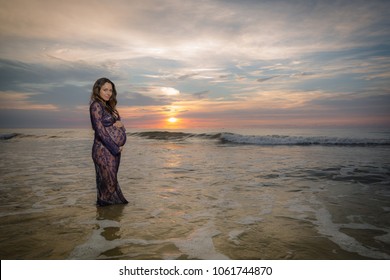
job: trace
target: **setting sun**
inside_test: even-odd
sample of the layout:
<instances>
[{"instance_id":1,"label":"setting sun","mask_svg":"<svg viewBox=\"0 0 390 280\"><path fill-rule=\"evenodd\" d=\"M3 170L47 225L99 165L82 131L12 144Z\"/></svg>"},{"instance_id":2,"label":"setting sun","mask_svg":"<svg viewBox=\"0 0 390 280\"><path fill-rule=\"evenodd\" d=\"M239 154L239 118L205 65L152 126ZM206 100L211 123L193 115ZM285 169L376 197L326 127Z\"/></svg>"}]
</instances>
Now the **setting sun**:
<instances>
[{"instance_id":1,"label":"setting sun","mask_svg":"<svg viewBox=\"0 0 390 280\"><path fill-rule=\"evenodd\" d=\"M172 124L176 123L178 120L177 118L173 117L172 117L168 119L168 122Z\"/></svg>"}]
</instances>

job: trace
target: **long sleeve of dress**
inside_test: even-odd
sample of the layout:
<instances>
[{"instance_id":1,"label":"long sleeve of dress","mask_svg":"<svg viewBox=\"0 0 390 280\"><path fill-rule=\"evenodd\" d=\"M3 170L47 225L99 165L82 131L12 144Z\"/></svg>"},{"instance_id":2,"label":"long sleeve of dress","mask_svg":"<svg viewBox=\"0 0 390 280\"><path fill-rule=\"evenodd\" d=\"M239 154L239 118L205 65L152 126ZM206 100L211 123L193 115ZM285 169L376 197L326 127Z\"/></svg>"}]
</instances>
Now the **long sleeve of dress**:
<instances>
[{"instance_id":1,"label":"long sleeve of dress","mask_svg":"<svg viewBox=\"0 0 390 280\"><path fill-rule=\"evenodd\" d=\"M90 114L93 130L94 128L95 133L95 137L97 137L110 152L114 156L119 154L120 152L119 148L116 144L111 138L107 131L102 122L103 113L103 109L102 105L95 101L90 106Z\"/></svg>"}]
</instances>

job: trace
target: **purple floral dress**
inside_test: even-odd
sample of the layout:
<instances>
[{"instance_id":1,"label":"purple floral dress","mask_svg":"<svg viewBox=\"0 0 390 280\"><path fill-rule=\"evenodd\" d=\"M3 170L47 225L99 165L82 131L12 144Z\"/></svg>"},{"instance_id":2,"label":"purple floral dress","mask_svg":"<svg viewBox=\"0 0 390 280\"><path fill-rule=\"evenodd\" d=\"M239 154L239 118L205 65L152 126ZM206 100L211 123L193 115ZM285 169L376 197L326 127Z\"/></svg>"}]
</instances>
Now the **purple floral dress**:
<instances>
[{"instance_id":1,"label":"purple floral dress","mask_svg":"<svg viewBox=\"0 0 390 280\"><path fill-rule=\"evenodd\" d=\"M121 155L119 147L124 145L126 141L126 135L124 127L118 128L112 125L121 118L112 115L106 110L104 104L95 100L90 106L90 114L92 126L95 132L94 141L92 149L92 156L95 166L96 174L97 196L97 205L102 206L128 203L121 191L117 178Z\"/></svg>"}]
</instances>

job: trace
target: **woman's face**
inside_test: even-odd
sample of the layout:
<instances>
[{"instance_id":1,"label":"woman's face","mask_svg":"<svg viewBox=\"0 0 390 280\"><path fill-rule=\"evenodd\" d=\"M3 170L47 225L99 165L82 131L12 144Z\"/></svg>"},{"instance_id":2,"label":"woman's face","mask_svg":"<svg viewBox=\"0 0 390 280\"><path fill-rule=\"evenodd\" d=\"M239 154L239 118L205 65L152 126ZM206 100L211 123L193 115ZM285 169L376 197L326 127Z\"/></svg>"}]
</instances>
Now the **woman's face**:
<instances>
[{"instance_id":1,"label":"woman's face","mask_svg":"<svg viewBox=\"0 0 390 280\"><path fill-rule=\"evenodd\" d=\"M111 83L106 82L101 88L99 93L101 98L105 101L109 101L112 95L112 87Z\"/></svg>"}]
</instances>

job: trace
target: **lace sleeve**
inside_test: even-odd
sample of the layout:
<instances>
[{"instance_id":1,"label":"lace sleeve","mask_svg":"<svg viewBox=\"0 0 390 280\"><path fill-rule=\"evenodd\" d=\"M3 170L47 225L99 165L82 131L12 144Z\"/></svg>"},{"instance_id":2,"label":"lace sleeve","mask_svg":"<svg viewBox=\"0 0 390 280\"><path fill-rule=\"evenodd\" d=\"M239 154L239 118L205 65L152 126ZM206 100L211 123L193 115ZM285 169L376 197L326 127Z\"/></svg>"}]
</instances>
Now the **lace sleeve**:
<instances>
[{"instance_id":1,"label":"lace sleeve","mask_svg":"<svg viewBox=\"0 0 390 280\"><path fill-rule=\"evenodd\" d=\"M90 107L90 114L92 126L94 130L98 137L104 145L111 153L111 154L116 155L120 153L119 147L116 144L111 138L107 131L102 122L103 113L103 109L101 105L97 102L93 102Z\"/></svg>"}]
</instances>

